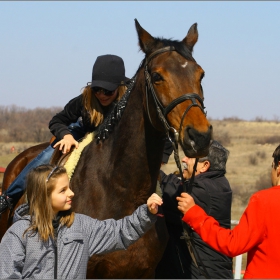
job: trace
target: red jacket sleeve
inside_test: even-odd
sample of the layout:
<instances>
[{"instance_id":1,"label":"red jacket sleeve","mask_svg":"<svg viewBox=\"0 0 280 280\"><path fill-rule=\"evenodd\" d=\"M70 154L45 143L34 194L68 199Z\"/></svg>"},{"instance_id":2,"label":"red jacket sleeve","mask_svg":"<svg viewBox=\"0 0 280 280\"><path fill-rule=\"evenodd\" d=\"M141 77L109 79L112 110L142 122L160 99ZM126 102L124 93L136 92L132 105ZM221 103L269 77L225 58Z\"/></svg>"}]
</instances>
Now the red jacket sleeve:
<instances>
[{"instance_id":1,"label":"red jacket sleeve","mask_svg":"<svg viewBox=\"0 0 280 280\"><path fill-rule=\"evenodd\" d=\"M233 257L249 251L253 247L262 242L265 234L264 216L265 210L257 194L254 194L251 198L249 203L240 220L239 224L232 230L220 227L218 222L212 217L207 215L203 209L197 205L193 206L183 217L183 221L187 223L192 227L194 231L198 233L205 242L216 250L228 256Z\"/></svg>"}]
</instances>

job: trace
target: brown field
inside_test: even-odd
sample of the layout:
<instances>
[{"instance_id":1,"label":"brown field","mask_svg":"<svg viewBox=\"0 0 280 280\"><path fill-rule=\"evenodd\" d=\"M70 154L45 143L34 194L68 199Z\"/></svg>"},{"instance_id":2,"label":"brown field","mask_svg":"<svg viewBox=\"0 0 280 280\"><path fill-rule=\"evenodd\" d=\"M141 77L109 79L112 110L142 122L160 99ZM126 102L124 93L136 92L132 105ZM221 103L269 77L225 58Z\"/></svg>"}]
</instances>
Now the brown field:
<instances>
[{"instance_id":1,"label":"brown field","mask_svg":"<svg viewBox=\"0 0 280 280\"><path fill-rule=\"evenodd\" d=\"M280 142L280 137L276 137L276 133L280 128L280 122L276 121L243 121L231 119L227 120L211 120L214 130L214 138L222 143L230 152L227 167L227 172L226 176L231 184L233 190L234 198L232 209L232 219L239 219L246 205L251 194L259 189L270 186L270 169L272 158L272 154L275 148ZM17 154L25 149L39 143L30 142L24 143L18 142L0 143L0 166L5 167ZM169 162L163 169L167 174L177 170L174 160L173 155L171 155ZM11 146L15 146L15 152L11 153ZM183 156L182 151L179 151L179 157ZM0 182L2 182L2 177L0 177Z\"/></svg>"},{"instance_id":2,"label":"brown field","mask_svg":"<svg viewBox=\"0 0 280 280\"><path fill-rule=\"evenodd\" d=\"M280 138L277 133L280 129L280 123L277 121L243 121L231 119L227 120L211 120L214 130L214 138L222 143L230 152L227 167L227 172L226 176L230 183L233 190L232 219L238 221L247 204L250 195L259 189L266 188L271 186L270 177L270 171L273 151L280 142ZM6 167L11 160L21 151L38 143L0 143L0 166ZM168 164L162 168L167 174L177 170L172 154ZM15 154L10 152L12 145L16 150ZM182 151L179 151L179 157L183 156ZM246 258L244 253L243 270ZM0 182L2 182L2 174L0 174Z\"/></svg>"}]
</instances>

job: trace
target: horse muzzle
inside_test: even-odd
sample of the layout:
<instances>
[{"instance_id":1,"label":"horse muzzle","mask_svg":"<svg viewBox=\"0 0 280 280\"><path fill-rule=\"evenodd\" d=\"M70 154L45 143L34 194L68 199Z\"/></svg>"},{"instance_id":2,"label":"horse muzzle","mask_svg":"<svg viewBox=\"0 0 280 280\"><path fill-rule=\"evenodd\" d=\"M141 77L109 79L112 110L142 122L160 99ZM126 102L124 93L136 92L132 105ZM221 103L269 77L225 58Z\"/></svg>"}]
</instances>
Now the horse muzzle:
<instances>
[{"instance_id":1,"label":"horse muzzle","mask_svg":"<svg viewBox=\"0 0 280 280\"><path fill-rule=\"evenodd\" d=\"M197 130L193 128L189 127L185 128L183 140L181 141L181 145L184 152L187 157L194 158L199 158L204 157L208 155L210 142L212 138L212 125L209 125L208 130L205 132L200 132Z\"/></svg>"}]
</instances>

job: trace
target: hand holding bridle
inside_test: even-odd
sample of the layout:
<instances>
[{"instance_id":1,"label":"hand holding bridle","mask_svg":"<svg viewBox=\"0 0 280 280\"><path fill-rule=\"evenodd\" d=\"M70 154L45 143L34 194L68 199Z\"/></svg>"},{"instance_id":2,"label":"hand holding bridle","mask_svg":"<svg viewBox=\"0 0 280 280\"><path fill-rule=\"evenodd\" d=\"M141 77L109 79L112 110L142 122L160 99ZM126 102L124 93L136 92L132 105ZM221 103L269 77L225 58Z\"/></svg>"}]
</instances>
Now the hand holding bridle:
<instances>
[{"instance_id":1,"label":"hand holding bridle","mask_svg":"<svg viewBox=\"0 0 280 280\"><path fill-rule=\"evenodd\" d=\"M178 209L184 214L192 207L195 205L194 199L188 193L182 192L180 197L176 197L176 198L178 202Z\"/></svg>"}]
</instances>

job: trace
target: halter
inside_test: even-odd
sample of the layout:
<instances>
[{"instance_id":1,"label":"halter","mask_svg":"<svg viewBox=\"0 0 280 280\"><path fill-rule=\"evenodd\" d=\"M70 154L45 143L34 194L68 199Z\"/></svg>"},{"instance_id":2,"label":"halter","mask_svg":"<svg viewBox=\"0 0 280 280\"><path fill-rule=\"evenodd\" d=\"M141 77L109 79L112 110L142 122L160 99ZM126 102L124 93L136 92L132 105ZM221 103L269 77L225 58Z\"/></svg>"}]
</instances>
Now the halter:
<instances>
[{"instance_id":1,"label":"halter","mask_svg":"<svg viewBox=\"0 0 280 280\"><path fill-rule=\"evenodd\" d=\"M150 93L154 101L156 108L157 113L159 118L163 125L167 136L173 146L174 152L174 156L176 164L180 172L181 177L183 181L183 175L179 157L178 152L179 135L182 129L183 121L185 117L189 110L193 107L199 107L205 116L206 114L204 110L206 108L204 107L203 100L198 94L194 93L184 94L179 97L175 99L168 105L164 107L157 97L153 85L151 81L151 76L148 70L148 64L153 58L159 54L170 51L176 51L175 46L168 46L159 49L154 52L148 57L146 59L144 66L144 72L146 84L146 99L147 111L149 119L151 124L155 127L152 122L149 110L149 106L148 95ZM179 133L175 128L170 126L166 118L168 114L172 110L179 104L187 100L191 100L192 103L185 110L180 122ZM193 173L189 186L192 188L192 183L194 175ZM172 132L174 136L174 140L172 140L170 136L170 132ZM184 185L184 191L187 191L185 184ZM196 158L195 166L196 168L197 160ZM191 189L187 192L191 193ZM200 104L196 101L199 100Z\"/></svg>"}]
</instances>

